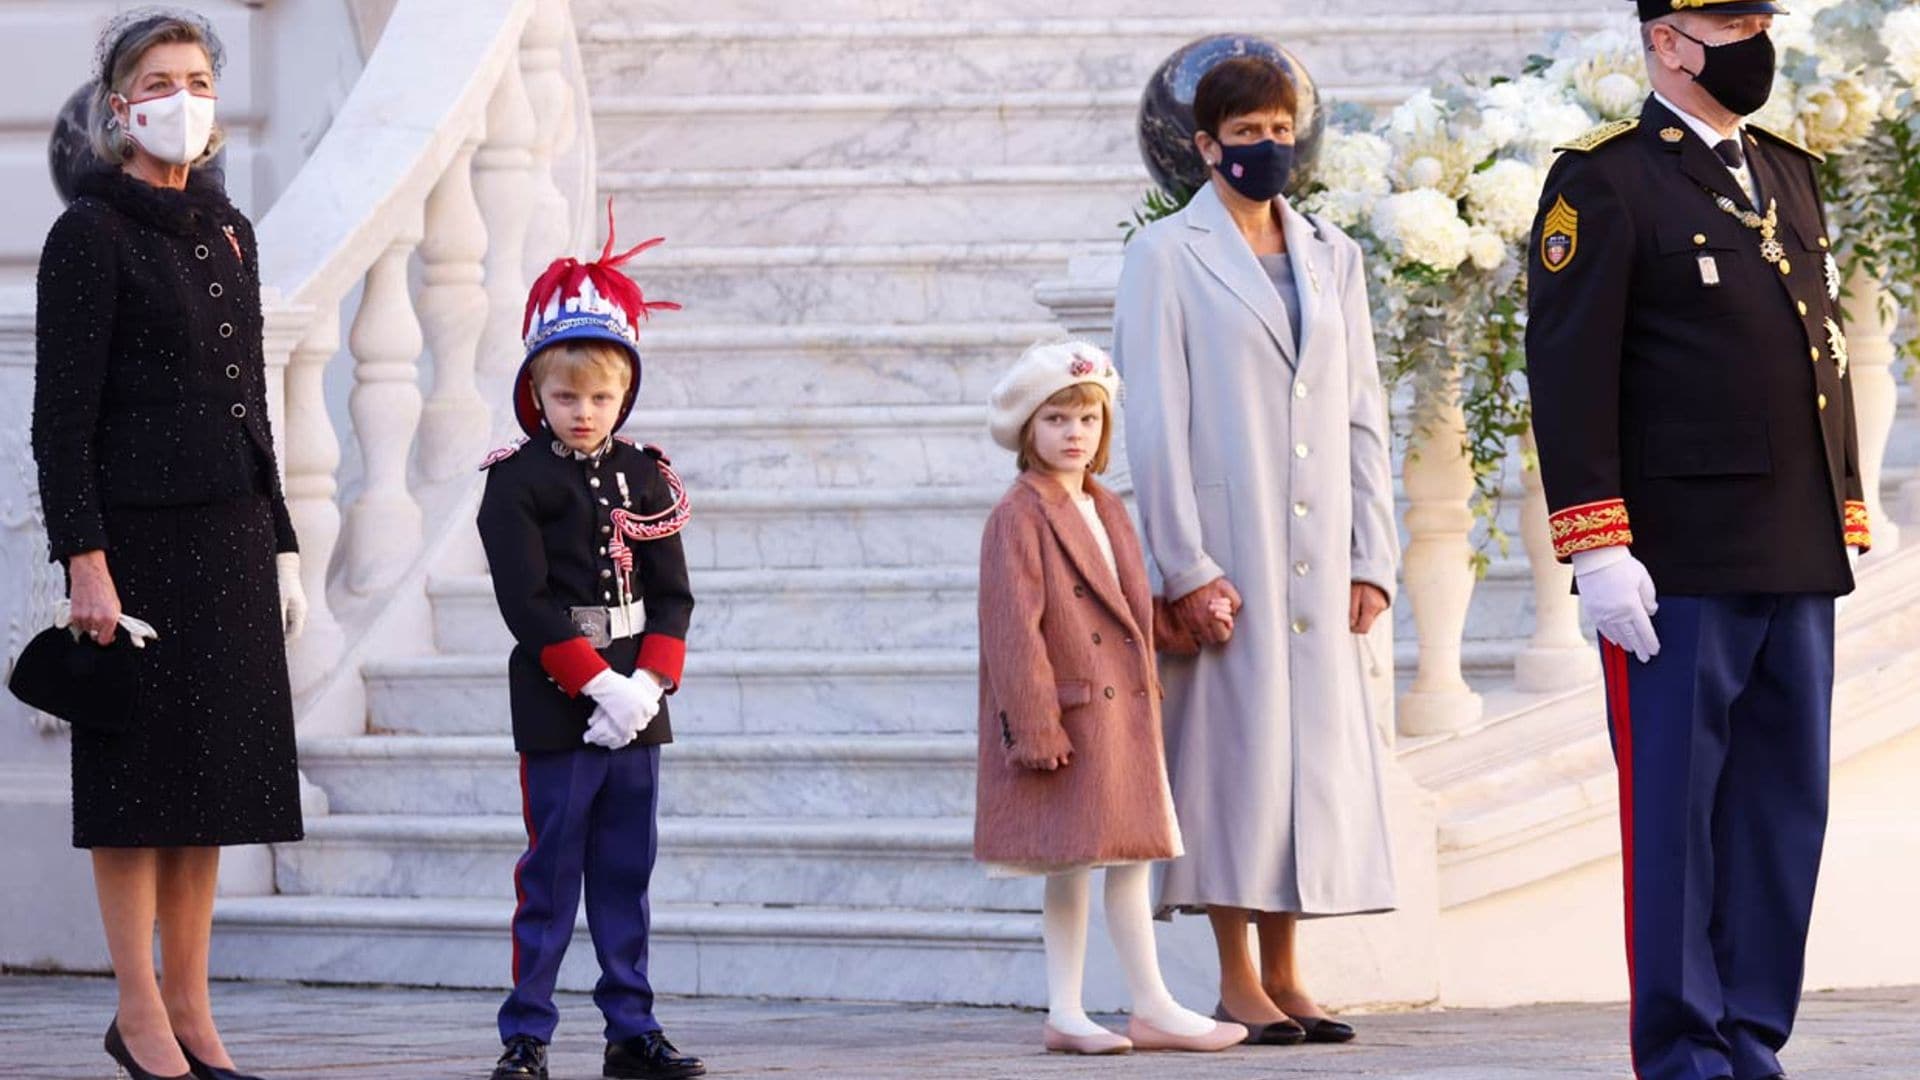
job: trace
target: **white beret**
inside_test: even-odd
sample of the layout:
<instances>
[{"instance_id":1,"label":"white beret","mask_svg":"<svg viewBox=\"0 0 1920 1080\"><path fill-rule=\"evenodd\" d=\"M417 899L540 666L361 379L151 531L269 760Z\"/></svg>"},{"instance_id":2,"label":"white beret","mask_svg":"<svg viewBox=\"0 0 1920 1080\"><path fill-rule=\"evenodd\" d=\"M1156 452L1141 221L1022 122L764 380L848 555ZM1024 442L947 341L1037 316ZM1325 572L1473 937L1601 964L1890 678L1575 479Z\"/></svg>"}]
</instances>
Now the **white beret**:
<instances>
[{"instance_id":1,"label":"white beret","mask_svg":"<svg viewBox=\"0 0 1920 1080\"><path fill-rule=\"evenodd\" d=\"M1101 348L1080 340L1032 344L991 391L988 424L990 435L999 446L1018 453L1022 431L1030 418L1053 394L1076 384L1091 383L1104 389L1111 404L1119 402L1120 380L1112 359Z\"/></svg>"}]
</instances>

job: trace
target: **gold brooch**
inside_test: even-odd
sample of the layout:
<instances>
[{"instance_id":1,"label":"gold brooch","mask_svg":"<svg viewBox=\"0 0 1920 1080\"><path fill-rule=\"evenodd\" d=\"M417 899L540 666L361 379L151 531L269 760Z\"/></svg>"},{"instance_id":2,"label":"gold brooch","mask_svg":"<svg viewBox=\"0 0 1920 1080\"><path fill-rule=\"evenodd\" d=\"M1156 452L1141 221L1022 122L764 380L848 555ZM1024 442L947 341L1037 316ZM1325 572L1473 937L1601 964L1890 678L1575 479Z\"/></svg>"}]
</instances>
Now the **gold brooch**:
<instances>
[{"instance_id":1,"label":"gold brooch","mask_svg":"<svg viewBox=\"0 0 1920 1080\"><path fill-rule=\"evenodd\" d=\"M1668 143L1677 143L1683 140L1685 136L1684 131L1679 127L1670 127L1663 128L1659 134L1662 140Z\"/></svg>"}]
</instances>

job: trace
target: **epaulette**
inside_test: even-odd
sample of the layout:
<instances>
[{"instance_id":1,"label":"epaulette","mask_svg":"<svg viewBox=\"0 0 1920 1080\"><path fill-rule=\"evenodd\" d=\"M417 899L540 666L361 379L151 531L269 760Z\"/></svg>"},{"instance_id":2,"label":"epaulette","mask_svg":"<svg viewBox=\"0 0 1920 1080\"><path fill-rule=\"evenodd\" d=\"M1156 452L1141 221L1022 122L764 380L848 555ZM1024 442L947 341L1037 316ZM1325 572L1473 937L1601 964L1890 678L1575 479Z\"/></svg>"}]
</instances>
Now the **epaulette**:
<instances>
[{"instance_id":1,"label":"epaulette","mask_svg":"<svg viewBox=\"0 0 1920 1080\"><path fill-rule=\"evenodd\" d=\"M1555 151L1589 152L1636 129L1639 123L1638 118L1628 118L1613 121L1596 127L1573 139L1554 147Z\"/></svg>"},{"instance_id":2,"label":"epaulette","mask_svg":"<svg viewBox=\"0 0 1920 1080\"><path fill-rule=\"evenodd\" d=\"M523 437L489 453L479 466L477 471L485 471L497 464L515 455L530 441Z\"/></svg>"},{"instance_id":3,"label":"epaulette","mask_svg":"<svg viewBox=\"0 0 1920 1080\"><path fill-rule=\"evenodd\" d=\"M663 464L670 466L671 462L662 448L656 444L648 444L642 446L643 451Z\"/></svg>"},{"instance_id":4,"label":"epaulette","mask_svg":"<svg viewBox=\"0 0 1920 1080\"><path fill-rule=\"evenodd\" d=\"M1745 126L1751 131L1764 135L1778 143L1802 153L1819 162L1825 162L1825 156L1789 137L1749 121Z\"/></svg>"}]
</instances>

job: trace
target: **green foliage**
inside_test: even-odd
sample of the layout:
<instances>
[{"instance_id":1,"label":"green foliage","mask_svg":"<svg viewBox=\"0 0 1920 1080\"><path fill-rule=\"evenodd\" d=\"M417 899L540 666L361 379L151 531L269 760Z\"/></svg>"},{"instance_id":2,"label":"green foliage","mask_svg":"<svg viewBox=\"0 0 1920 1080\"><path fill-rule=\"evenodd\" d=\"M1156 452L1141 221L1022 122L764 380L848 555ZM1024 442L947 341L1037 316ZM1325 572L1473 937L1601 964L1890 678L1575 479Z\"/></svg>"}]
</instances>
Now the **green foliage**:
<instances>
[{"instance_id":1,"label":"green foliage","mask_svg":"<svg viewBox=\"0 0 1920 1080\"><path fill-rule=\"evenodd\" d=\"M1131 220L1117 223L1117 227L1124 230L1123 242L1130 241L1140 229L1153 222L1172 215L1185 207L1195 192L1185 189L1183 185L1177 185L1173 194L1158 188L1148 189L1139 205L1133 210Z\"/></svg>"}]
</instances>

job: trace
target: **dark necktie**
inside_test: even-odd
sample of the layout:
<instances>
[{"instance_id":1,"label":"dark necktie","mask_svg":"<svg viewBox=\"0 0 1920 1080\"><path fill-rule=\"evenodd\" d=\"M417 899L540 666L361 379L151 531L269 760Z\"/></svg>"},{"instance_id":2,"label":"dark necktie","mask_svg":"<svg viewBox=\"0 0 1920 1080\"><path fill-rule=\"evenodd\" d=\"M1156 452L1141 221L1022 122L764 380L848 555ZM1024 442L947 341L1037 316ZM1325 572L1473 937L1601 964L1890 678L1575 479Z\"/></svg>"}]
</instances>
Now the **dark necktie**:
<instances>
[{"instance_id":1,"label":"dark necktie","mask_svg":"<svg viewBox=\"0 0 1920 1080\"><path fill-rule=\"evenodd\" d=\"M1713 147L1715 153L1728 169L1738 171L1743 165L1743 156L1738 140L1729 138L1720 142Z\"/></svg>"}]
</instances>

